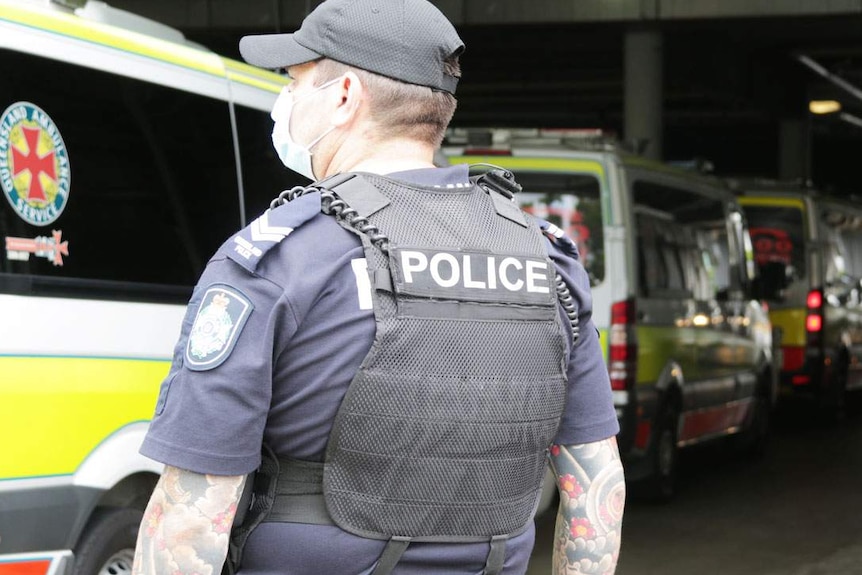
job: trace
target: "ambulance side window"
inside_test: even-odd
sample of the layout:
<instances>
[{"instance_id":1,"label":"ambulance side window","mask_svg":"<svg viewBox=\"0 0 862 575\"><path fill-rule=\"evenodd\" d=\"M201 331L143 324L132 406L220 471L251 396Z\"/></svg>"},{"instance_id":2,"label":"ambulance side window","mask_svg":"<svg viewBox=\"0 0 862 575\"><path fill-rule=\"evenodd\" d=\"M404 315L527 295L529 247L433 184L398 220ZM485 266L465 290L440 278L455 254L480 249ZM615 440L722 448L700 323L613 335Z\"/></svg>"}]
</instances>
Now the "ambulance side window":
<instances>
[{"instance_id":1,"label":"ambulance side window","mask_svg":"<svg viewBox=\"0 0 862 575\"><path fill-rule=\"evenodd\" d=\"M726 226L716 226L710 229L705 229L699 233L704 267L707 271L708 288L703 299L725 299L730 286L729 245Z\"/></svg>"},{"instance_id":2,"label":"ambulance side window","mask_svg":"<svg viewBox=\"0 0 862 575\"><path fill-rule=\"evenodd\" d=\"M639 212L636 216L636 226L637 230L636 243L638 255L639 281L641 292L648 297L653 297L658 291L667 290L669 282L669 272L667 268L668 259L662 256L662 247L661 226L666 222Z\"/></svg>"},{"instance_id":3,"label":"ambulance side window","mask_svg":"<svg viewBox=\"0 0 862 575\"><path fill-rule=\"evenodd\" d=\"M667 272L667 283L665 288L671 290L686 290L685 277L681 259L679 239L675 229L671 228L670 230L666 229L662 235L660 244L661 250L660 254Z\"/></svg>"},{"instance_id":4,"label":"ambulance side window","mask_svg":"<svg viewBox=\"0 0 862 575\"><path fill-rule=\"evenodd\" d=\"M310 181L285 167L276 155L272 145L271 137L273 122L268 112L237 105L235 109L244 187L246 218L250 222L268 208L272 200L282 191L297 185L308 185Z\"/></svg>"},{"instance_id":5,"label":"ambulance side window","mask_svg":"<svg viewBox=\"0 0 862 575\"><path fill-rule=\"evenodd\" d=\"M236 172L227 102L96 70L8 50L0 50L0 77L15 80L0 82L0 112L7 110L0 131L0 180L4 197L0 202L0 231L7 246L0 253L0 273L27 274L67 280L104 280L147 284L192 285L215 249L240 227ZM59 182L58 175L66 165L69 181Z\"/></svg>"},{"instance_id":6,"label":"ambulance side window","mask_svg":"<svg viewBox=\"0 0 862 575\"><path fill-rule=\"evenodd\" d=\"M652 224L638 223L638 241L645 267L641 272L641 284L648 294L664 290L666 296L693 297L709 299L723 288L728 271L722 262L730 255L725 226L725 211L721 196L700 184L683 181L673 186L644 179L636 179L632 186L632 197L641 212L650 215ZM650 248L650 237L650 233L660 240ZM661 263L661 270L652 269L657 263ZM654 226L656 230L649 232L649 226ZM724 240L723 247L717 244ZM707 241L711 235L713 242Z\"/></svg>"}]
</instances>

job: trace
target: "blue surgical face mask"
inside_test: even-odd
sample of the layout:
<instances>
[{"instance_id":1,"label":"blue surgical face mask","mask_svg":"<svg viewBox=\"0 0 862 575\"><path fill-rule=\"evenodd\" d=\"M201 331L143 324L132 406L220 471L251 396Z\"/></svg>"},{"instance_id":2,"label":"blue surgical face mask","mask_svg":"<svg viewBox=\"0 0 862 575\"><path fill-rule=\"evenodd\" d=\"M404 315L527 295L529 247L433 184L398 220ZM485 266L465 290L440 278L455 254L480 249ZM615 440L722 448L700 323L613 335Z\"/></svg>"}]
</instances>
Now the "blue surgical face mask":
<instances>
[{"instance_id":1,"label":"blue surgical face mask","mask_svg":"<svg viewBox=\"0 0 862 575\"><path fill-rule=\"evenodd\" d=\"M337 82L341 78L336 78L303 95L300 99L294 100L293 95L287 87L283 88L273 107L271 114L274 124L272 135L273 146L283 164L290 169L307 177L312 180L316 179L312 166L312 156L311 149L336 127L332 126L307 145L298 144L290 135L290 124L293 108L299 102Z\"/></svg>"}]
</instances>

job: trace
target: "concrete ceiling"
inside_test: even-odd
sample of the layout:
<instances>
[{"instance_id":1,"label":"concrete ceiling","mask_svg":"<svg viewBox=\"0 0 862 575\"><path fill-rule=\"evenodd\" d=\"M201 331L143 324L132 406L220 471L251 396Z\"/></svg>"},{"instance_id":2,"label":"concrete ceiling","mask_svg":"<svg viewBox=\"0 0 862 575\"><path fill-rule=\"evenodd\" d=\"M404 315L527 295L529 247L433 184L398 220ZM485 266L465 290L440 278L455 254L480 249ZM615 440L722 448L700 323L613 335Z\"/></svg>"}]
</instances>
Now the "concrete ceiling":
<instances>
[{"instance_id":1,"label":"concrete ceiling","mask_svg":"<svg viewBox=\"0 0 862 575\"><path fill-rule=\"evenodd\" d=\"M846 81L862 89L862 0L619 0L611 3L606 0L531 0L439 0L435 3L455 21L468 48L462 59L464 77L459 88L459 108L453 123L463 126L500 125L562 127L599 127L623 134L623 38L629 29L646 26L662 30L664 41L664 146L666 159L708 158L720 173L778 177L781 123L791 121L805 128L809 152L796 171L824 187L845 193L862 191L862 181L853 168L862 147L862 128L837 117L813 117L806 112L809 98L835 98L842 102L845 112L862 119L862 102L802 65L796 58L804 53ZM236 43L242 34L293 30L316 1L224 0L114 0L113 5L154 17L182 29L188 37L227 55L237 56Z\"/></svg>"}]
</instances>

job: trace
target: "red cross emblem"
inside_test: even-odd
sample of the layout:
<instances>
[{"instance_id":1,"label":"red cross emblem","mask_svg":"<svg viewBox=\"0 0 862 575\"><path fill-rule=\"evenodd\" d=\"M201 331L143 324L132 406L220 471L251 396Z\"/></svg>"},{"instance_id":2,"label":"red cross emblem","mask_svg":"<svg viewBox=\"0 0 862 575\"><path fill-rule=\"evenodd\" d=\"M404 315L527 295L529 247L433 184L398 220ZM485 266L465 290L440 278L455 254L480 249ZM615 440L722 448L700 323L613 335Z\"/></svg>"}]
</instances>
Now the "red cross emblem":
<instances>
[{"instance_id":1,"label":"red cross emblem","mask_svg":"<svg viewBox=\"0 0 862 575\"><path fill-rule=\"evenodd\" d=\"M38 155L37 149L40 132L40 128L27 128L22 126L22 131L28 146L28 154L23 154L12 146L12 158L14 166L12 172L13 177L17 176L27 170L31 176L30 185L25 198L28 202L33 201L48 202L47 197L41 183L40 174L44 173L53 180L56 180L55 155L53 150L42 156Z\"/></svg>"}]
</instances>

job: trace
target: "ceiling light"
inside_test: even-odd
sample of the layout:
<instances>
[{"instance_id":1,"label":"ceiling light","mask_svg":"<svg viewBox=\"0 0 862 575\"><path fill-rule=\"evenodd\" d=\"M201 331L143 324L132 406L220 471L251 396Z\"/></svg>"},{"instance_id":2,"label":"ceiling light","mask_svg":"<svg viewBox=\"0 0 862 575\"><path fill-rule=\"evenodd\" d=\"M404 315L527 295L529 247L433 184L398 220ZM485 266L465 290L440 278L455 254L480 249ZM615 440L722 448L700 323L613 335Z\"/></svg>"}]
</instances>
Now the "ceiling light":
<instances>
[{"instance_id":1,"label":"ceiling light","mask_svg":"<svg viewBox=\"0 0 862 575\"><path fill-rule=\"evenodd\" d=\"M841 106L840 102L833 100L813 100L809 102L809 111L814 114L828 114L837 112L841 110Z\"/></svg>"}]
</instances>

